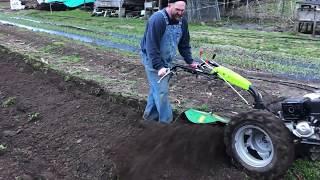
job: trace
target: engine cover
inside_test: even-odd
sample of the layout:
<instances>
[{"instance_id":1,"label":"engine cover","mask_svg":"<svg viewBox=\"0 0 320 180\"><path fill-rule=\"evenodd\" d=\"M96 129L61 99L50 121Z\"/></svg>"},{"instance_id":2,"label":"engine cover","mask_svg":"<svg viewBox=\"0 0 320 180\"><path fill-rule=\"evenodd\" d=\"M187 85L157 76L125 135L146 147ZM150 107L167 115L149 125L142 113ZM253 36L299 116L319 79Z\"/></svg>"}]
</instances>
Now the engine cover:
<instances>
[{"instance_id":1,"label":"engine cover","mask_svg":"<svg viewBox=\"0 0 320 180\"><path fill-rule=\"evenodd\" d=\"M314 128L310 126L308 122L304 121L303 122L299 122L296 126L296 129L293 130L293 133L298 137L309 137L313 135L314 133Z\"/></svg>"},{"instance_id":2,"label":"engine cover","mask_svg":"<svg viewBox=\"0 0 320 180\"><path fill-rule=\"evenodd\" d=\"M311 115L315 116L319 116L320 114L320 93L309 93L311 94L307 94L303 97L310 99L311 100L306 103L306 108L307 108L310 114Z\"/></svg>"},{"instance_id":3,"label":"engine cover","mask_svg":"<svg viewBox=\"0 0 320 180\"><path fill-rule=\"evenodd\" d=\"M297 120L305 118L305 116L309 113L308 111L307 104L310 100L310 99L306 97L302 97L300 98L291 98L287 99L282 102L282 107L283 115L284 119L289 120Z\"/></svg>"}]
</instances>

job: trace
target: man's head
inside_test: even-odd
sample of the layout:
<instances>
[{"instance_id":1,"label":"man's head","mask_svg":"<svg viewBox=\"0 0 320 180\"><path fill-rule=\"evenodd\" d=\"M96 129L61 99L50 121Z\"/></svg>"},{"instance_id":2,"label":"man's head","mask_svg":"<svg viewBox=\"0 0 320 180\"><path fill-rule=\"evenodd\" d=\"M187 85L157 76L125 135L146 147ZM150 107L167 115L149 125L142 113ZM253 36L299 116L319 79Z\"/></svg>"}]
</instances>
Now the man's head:
<instances>
[{"instance_id":1,"label":"man's head","mask_svg":"<svg viewBox=\"0 0 320 180\"><path fill-rule=\"evenodd\" d=\"M168 0L168 12L171 17L172 18L176 20L180 20L182 17L184 13L186 8L187 0Z\"/></svg>"}]
</instances>

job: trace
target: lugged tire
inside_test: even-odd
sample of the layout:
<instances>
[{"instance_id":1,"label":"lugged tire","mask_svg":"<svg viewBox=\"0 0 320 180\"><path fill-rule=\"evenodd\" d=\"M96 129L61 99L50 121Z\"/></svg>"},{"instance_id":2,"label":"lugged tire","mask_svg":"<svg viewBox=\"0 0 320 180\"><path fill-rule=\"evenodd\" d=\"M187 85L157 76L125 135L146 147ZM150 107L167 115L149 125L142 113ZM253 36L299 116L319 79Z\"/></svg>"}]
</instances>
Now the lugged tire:
<instances>
[{"instance_id":1,"label":"lugged tire","mask_svg":"<svg viewBox=\"0 0 320 180\"><path fill-rule=\"evenodd\" d=\"M242 113L231 119L231 120L225 129L224 140L226 147L227 153L232 159L232 163L237 167L244 170L247 174L258 179L275 179L285 174L287 170L292 163L294 159L294 146L293 142L292 135L289 130L282 121L270 112L258 110L254 110L246 113ZM270 156L271 162L262 167L255 167L250 165L241 159L238 154L236 150L236 143L235 136L237 131L241 132L241 129L251 126L258 127L264 131L270 138L272 142L273 146L273 156Z\"/></svg>"}]
</instances>

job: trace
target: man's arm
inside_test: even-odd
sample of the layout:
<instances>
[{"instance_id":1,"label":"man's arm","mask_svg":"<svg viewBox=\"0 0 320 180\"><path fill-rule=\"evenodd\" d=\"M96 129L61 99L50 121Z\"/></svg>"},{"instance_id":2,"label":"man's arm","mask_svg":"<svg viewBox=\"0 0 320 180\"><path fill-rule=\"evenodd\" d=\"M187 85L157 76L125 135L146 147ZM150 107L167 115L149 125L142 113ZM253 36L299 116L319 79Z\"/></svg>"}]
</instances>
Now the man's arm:
<instances>
[{"instance_id":1,"label":"man's arm","mask_svg":"<svg viewBox=\"0 0 320 180\"><path fill-rule=\"evenodd\" d=\"M191 51L190 40L190 36L188 28L187 20L185 19L183 19L182 26L182 37L178 45L179 52L186 62L188 64L192 64L193 62L193 60Z\"/></svg>"},{"instance_id":2,"label":"man's arm","mask_svg":"<svg viewBox=\"0 0 320 180\"><path fill-rule=\"evenodd\" d=\"M165 21L163 18L162 14L158 13L160 14L151 17L148 23L148 30L146 38L146 49L149 60L152 61L153 68L157 70L162 69L160 68L164 67L163 63L161 60L160 51L160 47L161 39L165 31L166 25Z\"/></svg>"}]
</instances>

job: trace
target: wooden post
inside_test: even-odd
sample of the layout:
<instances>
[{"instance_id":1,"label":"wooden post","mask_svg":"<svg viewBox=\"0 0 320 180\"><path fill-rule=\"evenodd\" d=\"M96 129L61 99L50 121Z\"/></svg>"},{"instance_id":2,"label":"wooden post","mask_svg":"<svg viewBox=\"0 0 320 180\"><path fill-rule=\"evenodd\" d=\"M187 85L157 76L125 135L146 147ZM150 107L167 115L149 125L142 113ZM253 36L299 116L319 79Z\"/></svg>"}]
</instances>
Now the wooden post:
<instances>
[{"instance_id":1,"label":"wooden post","mask_svg":"<svg viewBox=\"0 0 320 180\"><path fill-rule=\"evenodd\" d=\"M215 3L217 14L217 20L221 21L219 20L221 20L220 10L218 0L214 1L217 3Z\"/></svg>"},{"instance_id":2,"label":"wooden post","mask_svg":"<svg viewBox=\"0 0 320 180\"><path fill-rule=\"evenodd\" d=\"M119 3L119 8L118 6L119 9L119 13L118 11L119 15L118 13L118 18L121 18L121 12L122 14L121 10L121 6L122 0L120 0Z\"/></svg>"},{"instance_id":3,"label":"wooden post","mask_svg":"<svg viewBox=\"0 0 320 180\"><path fill-rule=\"evenodd\" d=\"M315 5L314 8L314 18L313 25L312 36L315 37L316 28L317 22L317 18L316 20L317 16L316 18L317 11L316 13L317 10Z\"/></svg>"},{"instance_id":4,"label":"wooden post","mask_svg":"<svg viewBox=\"0 0 320 180\"><path fill-rule=\"evenodd\" d=\"M295 12L292 0L290 3L291 3L291 6L292 18L294 18L295 14L294 15Z\"/></svg>"},{"instance_id":5,"label":"wooden post","mask_svg":"<svg viewBox=\"0 0 320 180\"><path fill-rule=\"evenodd\" d=\"M50 9L50 14L52 14L52 3L49 3Z\"/></svg>"},{"instance_id":6,"label":"wooden post","mask_svg":"<svg viewBox=\"0 0 320 180\"><path fill-rule=\"evenodd\" d=\"M250 18L249 13L249 0L247 0L246 3L246 14L248 20Z\"/></svg>"}]
</instances>

